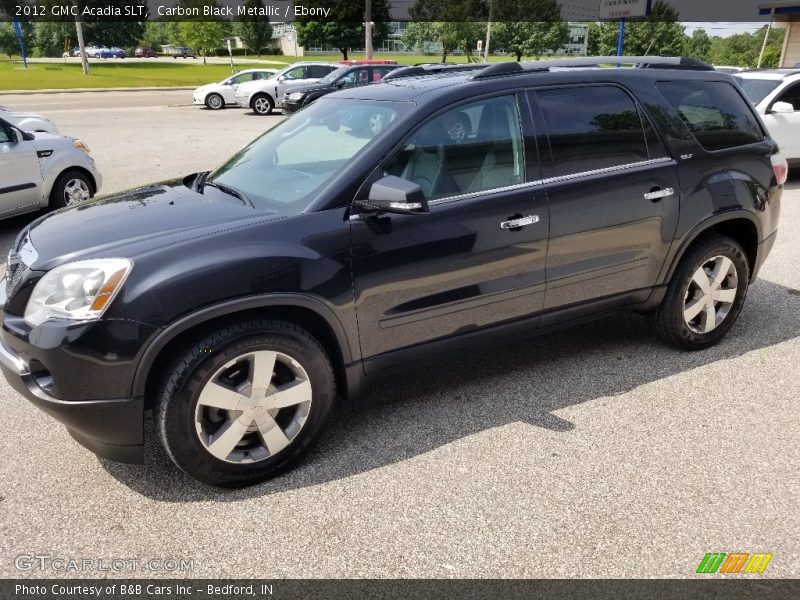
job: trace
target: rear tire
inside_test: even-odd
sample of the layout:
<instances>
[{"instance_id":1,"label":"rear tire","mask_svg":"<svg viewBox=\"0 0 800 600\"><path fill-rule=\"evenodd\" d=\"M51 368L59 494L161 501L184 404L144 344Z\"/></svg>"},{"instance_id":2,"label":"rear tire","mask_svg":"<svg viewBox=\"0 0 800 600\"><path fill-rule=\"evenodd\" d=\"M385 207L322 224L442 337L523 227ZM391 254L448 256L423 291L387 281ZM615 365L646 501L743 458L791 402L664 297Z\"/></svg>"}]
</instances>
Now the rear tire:
<instances>
[{"instance_id":1,"label":"rear tire","mask_svg":"<svg viewBox=\"0 0 800 600\"><path fill-rule=\"evenodd\" d=\"M274 100L267 94L256 94L251 101L251 108L255 114L265 116L271 114L274 109Z\"/></svg>"},{"instance_id":2,"label":"rear tire","mask_svg":"<svg viewBox=\"0 0 800 600\"><path fill-rule=\"evenodd\" d=\"M256 320L223 327L194 343L172 367L160 389L156 418L161 441L173 462L190 476L215 486L240 487L255 484L278 475L298 462L318 440L330 416L336 392L334 374L328 357L320 343L306 331L292 323L276 320Z\"/></svg>"},{"instance_id":3,"label":"rear tire","mask_svg":"<svg viewBox=\"0 0 800 600\"><path fill-rule=\"evenodd\" d=\"M688 250L678 266L670 282L664 299L653 315L656 333L668 344L687 350L701 350L717 344L733 326L744 304L750 279L750 270L748 260L741 245L727 236L712 235Z\"/></svg>"}]
</instances>

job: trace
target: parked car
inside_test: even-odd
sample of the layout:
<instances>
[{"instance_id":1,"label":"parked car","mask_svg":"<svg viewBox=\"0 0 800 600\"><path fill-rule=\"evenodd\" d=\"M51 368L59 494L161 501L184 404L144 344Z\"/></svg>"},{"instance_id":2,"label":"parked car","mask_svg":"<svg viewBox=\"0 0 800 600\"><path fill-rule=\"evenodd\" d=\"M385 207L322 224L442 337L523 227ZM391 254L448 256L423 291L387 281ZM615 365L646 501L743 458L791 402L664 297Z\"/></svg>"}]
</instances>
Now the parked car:
<instances>
[{"instance_id":1,"label":"parked car","mask_svg":"<svg viewBox=\"0 0 800 600\"><path fill-rule=\"evenodd\" d=\"M127 58L127 52L121 48L115 47L109 48L109 58L123 59Z\"/></svg>"},{"instance_id":2,"label":"parked car","mask_svg":"<svg viewBox=\"0 0 800 600\"><path fill-rule=\"evenodd\" d=\"M0 117L0 219L45 208L61 208L74 205L92 197L101 186L101 178L87 147L82 141L70 137L42 132L32 133L21 129Z\"/></svg>"},{"instance_id":3,"label":"parked car","mask_svg":"<svg viewBox=\"0 0 800 600\"><path fill-rule=\"evenodd\" d=\"M135 48L135 58L157 58L158 54L151 48Z\"/></svg>"},{"instance_id":4,"label":"parked car","mask_svg":"<svg viewBox=\"0 0 800 600\"><path fill-rule=\"evenodd\" d=\"M342 65L348 66L361 65L397 65L397 62L393 60L369 60L363 59L361 60L345 60L337 61L337 64Z\"/></svg>"},{"instance_id":5,"label":"parked car","mask_svg":"<svg viewBox=\"0 0 800 600\"><path fill-rule=\"evenodd\" d=\"M75 57L79 57L80 55L80 49L79 47L75 47L69 51L63 53L62 56L64 58Z\"/></svg>"},{"instance_id":6,"label":"parked car","mask_svg":"<svg viewBox=\"0 0 800 600\"><path fill-rule=\"evenodd\" d=\"M800 69L771 69L749 71L737 74L735 77L763 119L772 138L776 140L791 166L800 166Z\"/></svg>"},{"instance_id":7,"label":"parked car","mask_svg":"<svg viewBox=\"0 0 800 600\"><path fill-rule=\"evenodd\" d=\"M171 49L171 54L174 59L176 59L180 57L185 59L188 58L198 58L193 49L186 47L175 47Z\"/></svg>"},{"instance_id":8,"label":"parked car","mask_svg":"<svg viewBox=\"0 0 800 600\"><path fill-rule=\"evenodd\" d=\"M37 132L44 132L58 134L58 129L54 122L50 119L41 115L16 111L0 106L0 118L24 131Z\"/></svg>"},{"instance_id":9,"label":"parked car","mask_svg":"<svg viewBox=\"0 0 800 600\"><path fill-rule=\"evenodd\" d=\"M273 76L277 73L277 69L248 69L240 72L218 83L207 84L196 89L193 94L193 103L203 105L212 110L219 110L224 108L229 104L235 104L235 99L234 94L236 86L248 82L266 80Z\"/></svg>"},{"instance_id":10,"label":"parked car","mask_svg":"<svg viewBox=\"0 0 800 600\"><path fill-rule=\"evenodd\" d=\"M239 106L252 109L256 114L263 115L271 114L274 108L281 106L285 89L291 86L312 83L316 82L338 68L336 64L321 62L302 62L289 65L268 80L248 82L238 85L235 94L235 101Z\"/></svg>"},{"instance_id":11,"label":"parked car","mask_svg":"<svg viewBox=\"0 0 800 600\"><path fill-rule=\"evenodd\" d=\"M748 290L773 246L788 166L734 79L689 58L600 57L490 65L479 71L440 72L333 92L275 126L214 170L129 191L51 214L23 230L12 248L0 304L0 365L12 387L67 426L74 438L107 459L142 462L144 409L152 407L159 437L172 461L190 475L217 486L243 486L274 476L297 462L321 435L337 396L354 397L370 379L391 374L407 379L409 369L432 358L555 324L572 324L619 309L650 313L662 339L685 350L701 350L720 342L737 320ZM387 124L375 135L352 126L378 116ZM623 60L662 68L593 68Z\"/></svg>"},{"instance_id":12,"label":"parked car","mask_svg":"<svg viewBox=\"0 0 800 600\"><path fill-rule=\"evenodd\" d=\"M311 103L322 96L335 91L379 81L398 66L389 65L359 66L343 67L331 72L316 83L288 87L284 93L282 104L282 111L286 114L290 114Z\"/></svg>"}]
</instances>

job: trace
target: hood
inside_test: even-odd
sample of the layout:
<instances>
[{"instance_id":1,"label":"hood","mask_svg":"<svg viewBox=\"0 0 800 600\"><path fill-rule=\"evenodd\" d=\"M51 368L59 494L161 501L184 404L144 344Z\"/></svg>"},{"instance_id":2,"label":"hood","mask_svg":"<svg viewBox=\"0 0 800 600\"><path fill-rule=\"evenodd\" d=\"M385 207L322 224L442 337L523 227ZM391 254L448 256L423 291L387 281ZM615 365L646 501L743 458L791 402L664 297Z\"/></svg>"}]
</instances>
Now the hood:
<instances>
[{"instance_id":1,"label":"hood","mask_svg":"<svg viewBox=\"0 0 800 600\"><path fill-rule=\"evenodd\" d=\"M271 216L209 187L204 195L184 185L194 180L193 176L182 180L175 180L88 201L80 205L52 213L31 225L30 238L40 258L31 267L36 270L48 270L65 262L95 257L128 257L162 246L205 235L209 235L238 221L262 220Z\"/></svg>"},{"instance_id":2,"label":"hood","mask_svg":"<svg viewBox=\"0 0 800 600\"><path fill-rule=\"evenodd\" d=\"M326 93L336 91L338 88L332 85L326 85L318 83L309 83L311 84L298 85L289 87L284 91L288 94L299 92L305 93L322 91Z\"/></svg>"},{"instance_id":3,"label":"hood","mask_svg":"<svg viewBox=\"0 0 800 600\"><path fill-rule=\"evenodd\" d=\"M221 83L211 83L200 86L195 91L201 92L202 91L211 90L222 87Z\"/></svg>"}]
</instances>

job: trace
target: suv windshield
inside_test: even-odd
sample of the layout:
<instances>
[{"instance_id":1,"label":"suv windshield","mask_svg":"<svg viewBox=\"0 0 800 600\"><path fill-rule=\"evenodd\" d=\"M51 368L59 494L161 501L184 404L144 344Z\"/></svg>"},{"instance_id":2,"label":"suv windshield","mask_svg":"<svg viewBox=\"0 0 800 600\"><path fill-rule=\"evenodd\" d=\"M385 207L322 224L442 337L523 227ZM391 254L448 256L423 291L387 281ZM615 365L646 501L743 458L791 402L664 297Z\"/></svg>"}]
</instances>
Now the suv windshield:
<instances>
[{"instance_id":1,"label":"suv windshield","mask_svg":"<svg viewBox=\"0 0 800 600\"><path fill-rule=\"evenodd\" d=\"M234 194L245 198L257 208L283 215L297 214L305 210L315 197L315 192L328 182L379 135L396 126L412 110L409 103L343 99L321 99L278 125L241 150L208 177L207 182L229 190Z\"/></svg>"},{"instance_id":2,"label":"suv windshield","mask_svg":"<svg viewBox=\"0 0 800 600\"><path fill-rule=\"evenodd\" d=\"M780 80L766 79L756 79L750 78L734 77L743 89L747 97L754 105L758 104L780 84Z\"/></svg>"}]
</instances>

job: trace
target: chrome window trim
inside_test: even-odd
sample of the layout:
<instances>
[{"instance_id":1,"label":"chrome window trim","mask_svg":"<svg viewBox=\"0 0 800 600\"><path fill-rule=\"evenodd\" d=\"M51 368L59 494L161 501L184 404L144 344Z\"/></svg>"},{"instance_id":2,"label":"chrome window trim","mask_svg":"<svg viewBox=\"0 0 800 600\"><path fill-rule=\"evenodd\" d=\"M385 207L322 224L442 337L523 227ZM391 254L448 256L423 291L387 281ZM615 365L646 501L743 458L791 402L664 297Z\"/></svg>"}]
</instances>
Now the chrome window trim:
<instances>
[{"instance_id":1,"label":"chrome window trim","mask_svg":"<svg viewBox=\"0 0 800 600\"><path fill-rule=\"evenodd\" d=\"M545 185L555 183L593 176L600 175L629 170L636 168L650 166L658 164L674 163L674 159L666 157L653 159L598 169L571 174L547 178L540 181Z\"/></svg>"},{"instance_id":2,"label":"chrome window trim","mask_svg":"<svg viewBox=\"0 0 800 600\"><path fill-rule=\"evenodd\" d=\"M445 197L429 201L429 207L460 200L529 188L539 187L582 178L625 171L637 168L651 166L658 164L675 163L674 159L667 157L652 159L637 162L559 176L492 189Z\"/></svg>"}]
</instances>

